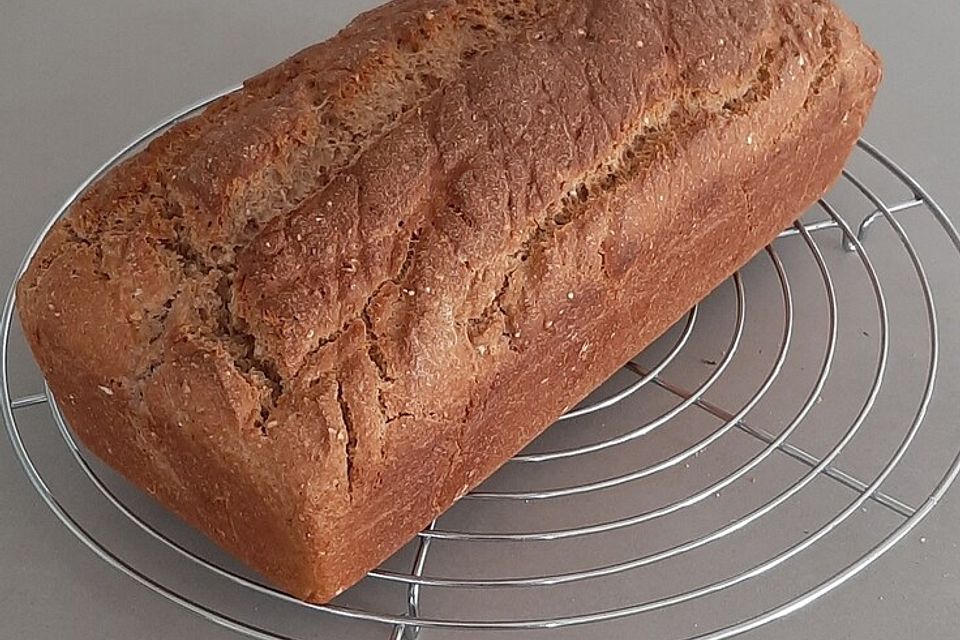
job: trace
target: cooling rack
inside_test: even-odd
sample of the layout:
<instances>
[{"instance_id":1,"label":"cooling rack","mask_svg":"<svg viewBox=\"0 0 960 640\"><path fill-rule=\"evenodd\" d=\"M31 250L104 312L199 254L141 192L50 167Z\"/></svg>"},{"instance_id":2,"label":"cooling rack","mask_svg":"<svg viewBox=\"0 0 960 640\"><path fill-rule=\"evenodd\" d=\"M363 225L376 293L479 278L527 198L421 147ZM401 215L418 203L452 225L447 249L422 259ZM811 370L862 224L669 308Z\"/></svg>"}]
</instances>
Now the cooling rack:
<instances>
[{"instance_id":1,"label":"cooling rack","mask_svg":"<svg viewBox=\"0 0 960 640\"><path fill-rule=\"evenodd\" d=\"M860 142L839 184L775 243L479 489L422 532L418 539L328 606L301 603L263 583L121 480L78 445L48 388L18 389L40 378L28 361L13 314L17 299L11 286L0 323L0 406L18 460L42 499L69 531L107 563L161 596L221 626L258 640L349 637L406 639L441 637L578 637L582 625L604 626L605 637L634 637L639 628L651 637L715 640L735 636L791 614L850 580L908 536L939 502L960 472L960 436L951 439L960 384L942 371L960 346L954 318L942 318L936 300L955 295L960 266L960 237L946 214L917 181L865 140ZM224 91L184 110L134 140L76 190L28 250L18 276L51 226L89 184L171 125L196 113Z\"/></svg>"}]
</instances>

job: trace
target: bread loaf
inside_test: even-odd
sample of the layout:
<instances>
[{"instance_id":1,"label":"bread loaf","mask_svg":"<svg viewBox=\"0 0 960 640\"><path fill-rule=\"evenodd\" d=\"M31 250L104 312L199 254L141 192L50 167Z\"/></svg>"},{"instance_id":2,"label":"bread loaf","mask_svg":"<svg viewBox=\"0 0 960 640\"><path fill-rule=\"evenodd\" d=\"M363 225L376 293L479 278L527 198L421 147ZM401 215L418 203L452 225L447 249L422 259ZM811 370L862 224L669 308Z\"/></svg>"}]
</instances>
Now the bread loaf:
<instances>
[{"instance_id":1,"label":"bread loaf","mask_svg":"<svg viewBox=\"0 0 960 640\"><path fill-rule=\"evenodd\" d=\"M835 180L862 127L880 77L880 64L853 24L826 0L396 0L361 16L332 39L305 50L164 133L88 189L48 236L18 286L18 307L25 334L73 429L96 455L283 589L307 601L326 602L362 577L506 461L767 244Z\"/></svg>"}]
</instances>

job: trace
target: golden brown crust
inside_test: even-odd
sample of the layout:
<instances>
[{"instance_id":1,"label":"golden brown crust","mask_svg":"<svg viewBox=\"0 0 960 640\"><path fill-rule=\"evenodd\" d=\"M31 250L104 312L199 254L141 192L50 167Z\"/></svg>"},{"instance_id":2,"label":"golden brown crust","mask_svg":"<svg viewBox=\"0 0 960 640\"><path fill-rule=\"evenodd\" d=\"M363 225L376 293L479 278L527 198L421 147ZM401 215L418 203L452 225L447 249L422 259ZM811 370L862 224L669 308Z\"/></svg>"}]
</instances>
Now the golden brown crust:
<instances>
[{"instance_id":1,"label":"golden brown crust","mask_svg":"<svg viewBox=\"0 0 960 640\"><path fill-rule=\"evenodd\" d=\"M400 0L363 15L333 39L300 53L171 131L92 187L47 239L19 286L21 320L38 360L80 438L105 460L287 591L323 602L354 582L495 469L759 250L834 180L861 129L880 77L879 63L850 22L829 3L792 0L676 1Z\"/></svg>"}]
</instances>

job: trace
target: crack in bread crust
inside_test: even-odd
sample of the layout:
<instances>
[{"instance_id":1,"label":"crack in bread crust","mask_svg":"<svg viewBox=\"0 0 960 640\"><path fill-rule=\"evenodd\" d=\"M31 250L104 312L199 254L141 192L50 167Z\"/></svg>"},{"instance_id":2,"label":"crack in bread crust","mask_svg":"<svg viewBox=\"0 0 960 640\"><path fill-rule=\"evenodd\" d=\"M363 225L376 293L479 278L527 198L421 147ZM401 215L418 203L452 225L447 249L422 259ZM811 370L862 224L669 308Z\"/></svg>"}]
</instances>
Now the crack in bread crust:
<instances>
[{"instance_id":1,"label":"crack in bread crust","mask_svg":"<svg viewBox=\"0 0 960 640\"><path fill-rule=\"evenodd\" d=\"M179 266L173 277L196 285L212 272L231 282L235 276L235 253L250 242L271 218L288 214L328 182L397 121L438 89L443 82L504 40L518 37L530 20L548 15L556 2L505 0L498 2L428 2L403 11L390 41L384 40L361 54L362 18L338 36L346 52L324 42L301 53L283 65L251 80L238 92L217 101L196 118L172 129L117 172L115 183L132 182L130 194L94 184L60 225L70 236L64 241L98 248L102 237L115 232L148 234ZM284 380L270 361L260 358L254 346L257 338L234 313L231 287L219 288L221 308L208 310L222 318L218 325L189 327L219 339L253 381L268 385L275 399ZM180 284L155 306L143 311L162 327L153 333L162 336L171 332L164 326L176 299L191 287ZM280 134L290 138L291 153L271 158L262 136ZM50 262L64 253L65 245L32 267L25 290L34 289ZM147 377L163 358L163 343L154 336L148 342L159 345L135 377ZM156 216L169 223L157 234L151 227ZM340 55L342 67L333 75L327 66ZM259 118L268 120L269 126L249 126Z\"/></svg>"}]
</instances>

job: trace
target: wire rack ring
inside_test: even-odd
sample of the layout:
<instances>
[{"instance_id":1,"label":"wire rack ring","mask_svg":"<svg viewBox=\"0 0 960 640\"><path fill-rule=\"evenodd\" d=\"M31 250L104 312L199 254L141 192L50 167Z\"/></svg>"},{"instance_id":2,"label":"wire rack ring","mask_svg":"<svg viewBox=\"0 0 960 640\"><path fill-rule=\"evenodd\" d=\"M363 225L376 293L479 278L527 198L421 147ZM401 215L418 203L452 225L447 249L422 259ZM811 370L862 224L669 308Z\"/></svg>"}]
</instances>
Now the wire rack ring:
<instances>
[{"instance_id":1,"label":"wire rack ring","mask_svg":"<svg viewBox=\"0 0 960 640\"><path fill-rule=\"evenodd\" d=\"M10 287L0 320L0 408L17 457L31 483L58 519L82 542L107 563L163 597L216 624L259 640L294 640L292 636L178 591L114 550L87 527L53 491L31 453L16 416L31 406L46 404L66 449L92 488L140 532L187 563L255 596L266 605L290 606L305 614L388 625L391 638L412 640L426 630L541 630L607 622L653 613L721 593L770 573L811 549L851 519L869 502L879 504L901 519L881 540L811 587L783 601L713 630L679 637L716 640L732 637L790 614L848 581L910 533L938 503L960 473L960 454L954 457L922 502L915 506L886 493L881 486L902 462L925 421L938 379L942 336L933 287L921 255L898 216L924 212L956 253L960 255L960 235L946 214L917 181L869 143L860 140L858 150L912 195L890 205L853 172L845 171L842 180L870 205L870 212L854 225L828 200L819 201L820 220L797 223L780 235L801 242L813 264L827 315L815 378L798 406L784 417L779 433L750 422L749 416L784 375L795 336L797 304L790 274L774 244L762 258L772 270L781 307L780 336L773 360L755 389L731 411L709 397L742 349L751 297L739 273L727 285L735 305L731 332L721 340L722 354L707 377L690 389L664 376L683 357L700 322L700 307L689 312L663 355L647 367L634 360L623 369L629 381L567 413L560 421L570 421L618 408L643 390L655 389L676 401L666 410L620 433L576 445L522 453L510 462L515 467L536 468L587 461L649 437L693 409L719 422L704 436L652 462L622 472L545 488L481 489L467 496L461 505L541 505L571 499L603 500L604 492L624 489L682 466L735 433L744 434L762 446L721 477L678 498L649 509L591 522L523 530L475 530L434 523L418 536L410 571L379 568L365 581L400 586L406 595L402 609L334 603L325 606L305 603L203 556L148 522L110 486L77 443L49 390L14 398L11 391L10 341L14 331L15 287ZM855 491L855 498L804 537L746 568L668 595L571 613L527 617L511 615L470 618L422 612L426 589L454 592L549 589L626 575L706 548L773 515L822 478ZM747 478L778 455L802 464L806 471L763 502L705 532L657 550L583 568L504 576L452 575L428 570L431 545L439 542L468 550L479 544L547 544L581 540L623 531L689 511ZM928 349L919 397L896 448L872 477L865 481L838 467L836 462L867 422L877 402L891 359L891 315L882 277L865 245L866 232L884 222L904 253L922 301ZM847 427L826 452L816 455L794 443L791 439L819 402L833 370L840 339L838 294L834 274L815 235L831 230L860 267L867 282L879 329L873 361L863 369L871 373L868 388L857 404ZM86 187L154 137L237 87L233 87L183 110L135 139L86 180L45 226L27 252L17 275L18 279L45 236Z\"/></svg>"}]
</instances>

